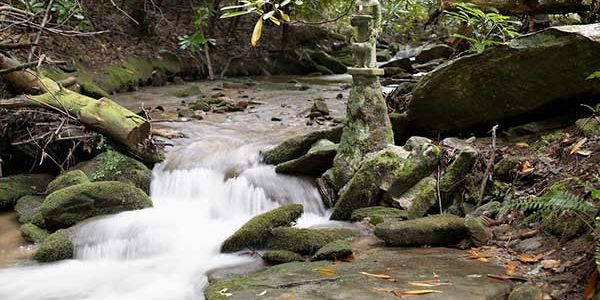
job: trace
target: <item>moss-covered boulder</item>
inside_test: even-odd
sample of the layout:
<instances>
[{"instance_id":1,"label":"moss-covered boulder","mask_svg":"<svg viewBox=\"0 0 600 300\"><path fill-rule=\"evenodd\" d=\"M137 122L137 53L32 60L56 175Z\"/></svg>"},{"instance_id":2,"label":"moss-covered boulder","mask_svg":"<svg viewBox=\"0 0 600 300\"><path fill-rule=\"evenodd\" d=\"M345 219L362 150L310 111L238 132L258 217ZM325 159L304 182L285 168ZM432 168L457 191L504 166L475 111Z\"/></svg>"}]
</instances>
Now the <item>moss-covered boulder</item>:
<instances>
[{"instance_id":1,"label":"moss-covered boulder","mask_svg":"<svg viewBox=\"0 0 600 300\"><path fill-rule=\"evenodd\" d=\"M348 220L354 210L359 208L379 205L382 193L387 192L389 197L403 194L423 178L432 172L440 159L441 151L438 147L432 144L430 140L413 136L404 147L390 145L385 149L367 156L356 173L348 183L340 192L340 196L333 209L331 220Z\"/></svg>"},{"instance_id":2,"label":"moss-covered boulder","mask_svg":"<svg viewBox=\"0 0 600 300\"><path fill-rule=\"evenodd\" d=\"M20 198L17 201L14 208L17 213L19 217L19 222L23 224L28 223L33 223L39 226L43 223L43 219L39 213L39 210L44 198L40 196L32 195L27 195Z\"/></svg>"},{"instance_id":3,"label":"moss-covered boulder","mask_svg":"<svg viewBox=\"0 0 600 300\"><path fill-rule=\"evenodd\" d=\"M31 223L28 223L21 226L20 229L22 235L27 241L38 244L39 243L43 242L49 235L48 231L37 226Z\"/></svg>"},{"instance_id":4,"label":"moss-covered boulder","mask_svg":"<svg viewBox=\"0 0 600 300\"><path fill-rule=\"evenodd\" d=\"M221 252L228 253L239 251L248 248L260 248L265 247L271 235L271 229L283 226L290 226L303 214L303 206L300 204L285 205L254 217L246 223L231 236L225 240L221 248Z\"/></svg>"},{"instance_id":5,"label":"moss-covered boulder","mask_svg":"<svg viewBox=\"0 0 600 300\"><path fill-rule=\"evenodd\" d=\"M343 74L347 72L347 67L340 61L334 57L331 56L325 52L321 50L305 50L310 58L316 65L320 65L331 71L332 73L337 74Z\"/></svg>"},{"instance_id":6,"label":"moss-covered boulder","mask_svg":"<svg viewBox=\"0 0 600 300\"><path fill-rule=\"evenodd\" d=\"M290 251L284 250L268 250L262 255L262 259L269 264L273 265L292 262L297 261L304 261L305 259L299 254Z\"/></svg>"},{"instance_id":7,"label":"moss-covered boulder","mask_svg":"<svg viewBox=\"0 0 600 300\"><path fill-rule=\"evenodd\" d=\"M461 149L445 171L440 180L440 184L439 184L443 207L445 208L449 205L448 203L454 192L463 184L465 176L470 173L477 160L478 154L477 150L470 146L466 146Z\"/></svg>"},{"instance_id":8,"label":"moss-covered boulder","mask_svg":"<svg viewBox=\"0 0 600 300\"><path fill-rule=\"evenodd\" d=\"M126 183L113 181L97 182L87 183L71 186L57 191L47 196L40 209L40 211L48 228L65 228L91 217L116 213L128 210L133 210L146 208L152 206L152 201L144 191L132 185Z\"/></svg>"},{"instance_id":9,"label":"moss-covered boulder","mask_svg":"<svg viewBox=\"0 0 600 300\"><path fill-rule=\"evenodd\" d=\"M440 245L451 245L456 244L467 237L468 232L463 218L453 215L446 214L442 215L435 215L413 220L405 221L385 222L376 226L375 231L375 235L386 242L387 245L394 246Z\"/></svg>"},{"instance_id":10,"label":"moss-covered boulder","mask_svg":"<svg viewBox=\"0 0 600 300\"><path fill-rule=\"evenodd\" d=\"M351 245L348 241L342 240L337 240L327 244L318 250L311 258L312 261L327 260L337 260L345 258L352 255L352 249Z\"/></svg>"},{"instance_id":11,"label":"moss-covered boulder","mask_svg":"<svg viewBox=\"0 0 600 300\"><path fill-rule=\"evenodd\" d=\"M513 289L509 295L508 300L540 300L545 298L541 289L528 283L524 283L517 286Z\"/></svg>"},{"instance_id":12,"label":"moss-covered boulder","mask_svg":"<svg viewBox=\"0 0 600 300\"><path fill-rule=\"evenodd\" d=\"M600 80L585 80L589 75L598 70L600 63L600 27L597 23L587 25L554 27L518 37L502 47L490 47L481 53L463 56L439 67L419 80L407 109L410 121L410 128L417 134L425 134L432 137L439 133L477 131L487 130L497 124L503 125L516 120L527 120L534 116L560 114L566 108L573 108L586 101L598 101L600 94Z\"/></svg>"},{"instance_id":13,"label":"moss-covered boulder","mask_svg":"<svg viewBox=\"0 0 600 300\"><path fill-rule=\"evenodd\" d=\"M277 165L276 172L286 174L290 174L311 176L320 177L324 172L332 167L334 157L338 146L329 140L319 140L312 146L306 154L296 159L282 163Z\"/></svg>"},{"instance_id":14,"label":"moss-covered boulder","mask_svg":"<svg viewBox=\"0 0 600 300\"><path fill-rule=\"evenodd\" d=\"M42 174L30 174L26 175L17 175L0 178L0 209L12 208L18 199L26 195L32 195L38 193L43 193L50 181L54 178L52 175Z\"/></svg>"},{"instance_id":15,"label":"moss-covered boulder","mask_svg":"<svg viewBox=\"0 0 600 300\"><path fill-rule=\"evenodd\" d=\"M52 262L60 260L69 259L73 257L74 251L74 246L71 240L70 232L67 230L59 230L54 233L48 236L38 247L33 253L33 259L39 262Z\"/></svg>"},{"instance_id":16,"label":"moss-covered boulder","mask_svg":"<svg viewBox=\"0 0 600 300\"><path fill-rule=\"evenodd\" d=\"M354 210L352 213L350 220L355 222L364 220L364 219L368 218L371 224L376 225L383 222L387 220L403 220L408 218L407 211L396 208L391 207L377 206L367 207Z\"/></svg>"},{"instance_id":17,"label":"moss-covered boulder","mask_svg":"<svg viewBox=\"0 0 600 300\"><path fill-rule=\"evenodd\" d=\"M467 227L468 233L474 245L478 247L482 246L487 245L492 238L492 234L491 230L486 227L483 223L479 217L467 216L465 218L465 226Z\"/></svg>"},{"instance_id":18,"label":"moss-covered boulder","mask_svg":"<svg viewBox=\"0 0 600 300\"><path fill-rule=\"evenodd\" d=\"M138 160L122 154L117 151L109 150L98 155L91 160L77 164L73 169L83 171L91 181L118 181L132 184L149 194L151 178L151 170Z\"/></svg>"},{"instance_id":19,"label":"moss-covered boulder","mask_svg":"<svg viewBox=\"0 0 600 300\"><path fill-rule=\"evenodd\" d=\"M87 176L83 171L79 170L73 170L61 174L51 182L48 185L46 189L46 193L49 194L60 189L79 184L91 182L90 181Z\"/></svg>"},{"instance_id":20,"label":"moss-covered boulder","mask_svg":"<svg viewBox=\"0 0 600 300\"><path fill-rule=\"evenodd\" d=\"M320 140L325 139L337 144L340 140L343 128L338 126L330 129L316 131L303 135L294 137L287 140L273 148L262 152L262 156L265 163L276 165L298 158L307 153L314 144Z\"/></svg>"},{"instance_id":21,"label":"moss-covered boulder","mask_svg":"<svg viewBox=\"0 0 600 300\"><path fill-rule=\"evenodd\" d=\"M354 230L344 228L330 229L297 228L285 227L278 227L271 230L271 236L268 242L268 248L271 249L286 250L305 255L311 255L315 253L324 246L332 241L349 239L358 236L358 232Z\"/></svg>"},{"instance_id":22,"label":"moss-covered boulder","mask_svg":"<svg viewBox=\"0 0 600 300\"><path fill-rule=\"evenodd\" d=\"M406 192L399 196L393 196L389 194L385 198L392 206L406 209L408 217L412 219L422 217L434 208L438 206L436 185L437 179L433 176L427 176L418 182Z\"/></svg>"},{"instance_id":23,"label":"moss-covered boulder","mask_svg":"<svg viewBox=\"0 0 600 300\"><path fill-rule=\"evenodd\" d=\"M591 118L586 118L580 119L576 121L576 125L580 132L587 137L599 136L600 134L600 122L597 118L589 117Z\"/></svg>"}]
</instances>

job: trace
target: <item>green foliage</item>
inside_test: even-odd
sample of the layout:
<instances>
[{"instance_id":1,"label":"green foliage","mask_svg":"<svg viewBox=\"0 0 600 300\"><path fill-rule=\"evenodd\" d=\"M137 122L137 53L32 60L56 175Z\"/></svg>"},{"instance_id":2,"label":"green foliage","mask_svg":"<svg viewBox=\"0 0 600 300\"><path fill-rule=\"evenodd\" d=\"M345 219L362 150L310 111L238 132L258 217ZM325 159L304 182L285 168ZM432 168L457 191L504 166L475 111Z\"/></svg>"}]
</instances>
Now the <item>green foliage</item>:
<instances>
[{"instance_id":1,"label":"green foliage","mask_svg":"<svg viewBox=\"0 0 600 300\"><path fill-rule=\"evenodd\" d=\"M433 1L429 0L393 0L383 2L383 27L384 31L393 34L397 34L404 38L412 40L416 39L419 27L428 19L428 9L434 5Z\"/></svg>"},{"instance_id":2,"label":"green foliage","mask_svg":"<svg viewBox=\"0 0 600 300\"><path fill-rule=\"evenodd\" d=\"M599 79L600 79L600 70L598 71L596 71L590 74L586 79L586 80Z\"/></svg>"},{"instance_id":3,"label":"green foliage","mask_svg":"<svg viewBox=\"0 0 600 300\"><path fill-rule=\"evenodd\" d=\"M473 4L469 3L458 3L455 12L445 11L445 13L453 21L457 22L466 26L466 34L455 33L451 36L467 41L471 46L471 50L477 53L483 52L486 47L503 44L509 40L518 36L517 29L518 22L512 21L510 17L502 15L496 12L492 12L486 13Z\"/></svg>"},{"instance_id":4,"label":"green foliage","mask_svg":"<svg viewBox=\"0 0 600 300\"><path fill-rule=\"evenodd\" d=\"M180 49L184 50L188 50L194 54L198 54L206 44L216 45L216 39L207 38L204 33L204 29L207 25L209 19L213 14L208 7L204 6L200 6L196 9L193 23L196 28L196 31L190 35L185 34L178 37L178 44Z\"/></svg>"},{"instance_id":5,"label":"green foliage","mask_svg":"<svg viewBox=\"0 0 600 300\"><path fill-rule=\"evenodd\" d=\"M60 25L69 24L83 29L89 25L89 21L85 18L83 9L79 1L75 0L54 0L50 9L51 13L49 20ZM43 0L19 0L22 6L27 10L35 14L43 14L46 9L47 2Z\"/></svg>"}]
</instances>

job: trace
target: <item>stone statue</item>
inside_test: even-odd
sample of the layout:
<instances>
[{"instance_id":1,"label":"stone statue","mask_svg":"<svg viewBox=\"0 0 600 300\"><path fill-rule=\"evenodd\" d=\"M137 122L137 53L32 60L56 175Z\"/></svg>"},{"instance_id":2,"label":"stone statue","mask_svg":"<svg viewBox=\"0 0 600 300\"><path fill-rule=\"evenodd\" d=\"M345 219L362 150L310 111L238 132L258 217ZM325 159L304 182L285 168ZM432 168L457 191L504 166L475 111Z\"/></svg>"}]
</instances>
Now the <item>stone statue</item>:
<instances>
[{"instance_id":1,"label":"stone statue","mask_svg":"<svg viewBox=\"0 0 600 300\"><path fill-rule=\"evenodd\" d=\"M357 28L356 42L353 45L356 68L376 68L376 41L380 33L381 23L381 8L378 0L359 0L357 3L357 13L351 19L351 25Z\"/></svg>"}]
</instances>

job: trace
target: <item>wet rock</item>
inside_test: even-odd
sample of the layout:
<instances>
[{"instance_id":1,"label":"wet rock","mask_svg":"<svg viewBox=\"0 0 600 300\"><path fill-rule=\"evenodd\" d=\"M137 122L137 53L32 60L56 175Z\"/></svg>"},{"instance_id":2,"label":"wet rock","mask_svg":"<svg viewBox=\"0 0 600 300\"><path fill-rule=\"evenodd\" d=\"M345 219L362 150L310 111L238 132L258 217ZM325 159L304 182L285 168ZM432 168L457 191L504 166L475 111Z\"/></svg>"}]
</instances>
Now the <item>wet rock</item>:
<instances>
[{"instance_id":1,"label":"wet rock","mask_svg":"<svg viewBox=\"0 0 600 300\"><path fill-rule=\"evenodd\" d=\"M48 231L37 226L31 223L26 223L20 227L20 230L22 235L27 241L38 244L39 243L43 242L49 235Z\"/></svg>"},{"instance_id":2,"label":"wet rock","mask_svg":"<svg viewBox=\"0 0 600 300\"><path fill-rule=\"evenodd\" d=\"M585 118L577 120L576 123L577 128L587 137L591 137L600 135L600 121L596 118L591 117L589 118Z\"/></svg>"},{"instance_id":3,"label":"wet rock","mask_svg":"<svg viewBox=\"0 0 600 300\"><path fill-rule=\"evenodd\" d=\"M337 240L327 244L318 250L311 258L312 261L327 260L337 260L345 258L352 255L352 248L349 242L344 240Z\"/></svg>"},{"instance_id":4,"label":"wet rock","mask_svg":"<svg viewBox=\"0 0 600 300\"><path fill-rule=\"evenodd\" d=\"M305 259L300 255L296 253L290 251L282 250L268 250L262 255L262 259L269 264L274 265L298 261L304 261Z\"/></svg>"},{"instance_id":5,"label":"wet rock","mask_svg":"<svg viewBox=\"0 0 600 300\"><path fill-rule=\"evenodd\" d=\"M33 253L33 259L39 262L52 262L60 260L69 259L73 257L74 251L74 247L68 230L59 230L54 233L48 236L39 246Z\"/></svg>"},{"instance_id":6,"label":"wet rock","mask_svg":"<svg viewBox=\"0 0 600 300\"><path fill-rule=\"evenodd\" d=\"M79 170L74 170L65 172L57 177L52 181L48 185L46 189L46 194L50 194L53 192L66 187L83 183L89 183L90 181L87 176L83 171Z\"/></svg>"},{"instance_id":7,"label":"wet rock","mask_svg":"<svg viewBox=\"0 0 600 300\"><path fill-rule=\"evenodd\" d=\"M453 245L458 243L466 237L468 231L463 218L452 215L435 215L418 219L405 221L385 222L380 224L375 227L375 235L386 242L387 245L394 246L438 245Z\"/></svg>"},{"instance_id":8,"label":"wet rock","mask_svg":"<svg viewBox=\"0 0 600 300\"><path fill-rule=\"evenodd\" d=\"M387 67L385 68L384 69L384 76L389 77L394 77L403 78L410 77L410 73L406 72L403 68L397 67Z\"/></svg>"},{"instance_id":9,"label":"wet rock","mask_svg":"<svg viewBox=\"0 0 600 300\"><path fill-rule=\"evenodd\" d=\"M65 228L91 217L116 213L129 210L143 209L152 206L152 201L145 192L134 186L127 183L112 181L94 182L81 184L68 187L54 192L47 197L40 207L40 211L48 228Z\"/></svg>"},{"instance_id":10,"label":"wet rock","mask_svg":"<svg viewBox=\"0 0 600 300\"><path fill-rule=\"evenodd\" d=\"M312 60L317 64L325 67L333 73L338 74L345 74L347 71L347 67L340 61L334 57L331 56L325 52L321 50L306 50L307 53Z\"/></svg>"},{"instance_id":11,"label":"wet rock","mask_svg":"<svg viewBox=\"0 0 600 300\"><path fill-rule=\"evenodd\" d=\"M325 116L330 114L329 108L328 108L327 104L324 99L315 99L311 108L311 115L318 116Z\"/></svg>"},{"instance_id":12,"label":"wet rock","mask_svg":"<svg viewBox=\"0 0 600 300\"><path fill-rule=\"evenodd\" d=\"M292 174L312 176L319 177L327 170L332 167L334 157L338 146L329 140L319 140L312 146L306 154L296 159L276 165L276 172L286 174Z\"/></svg>"},{"instance_id":13,"label":"wet rock","mask_svg":"<svg viewBox=\"0 0 600 300\"><path fill-rule=\"evenodd\" d=\"M511 292L507 300L543 300L543 293L541 289L528 283L524 283L515 287Z\"/></svg>"},{"instance_id":14,"label":"wet rock","mask_svg":"<svg viewBox=\"0 0 600 300\"><path fill-rule=\"evenodd\" d=\"M540 237L533 237L520 241L514 248L515 250L519 252L528 252L533 251L538 249L543 246L542 245L543 239Z\"/></svg>"},{"instance_id":15,"label":"wet rock","mask_svg":"<svg viewBox=\"0 0 600 300\"><path fill-rule=\"evenodd\" d=\"M322 229L304 228L278 227L271 230L271 236L268 243L268 249L286 250L305 255L311 255L315 253L325 245L336 240L343 240L352 238L358 235L356 231L349 229L340 228L336 229Z\"/></svg>"},{"instance_id":16,"label":"wet rock","mask_svg":"<svg viewBox=\"0 0 600 300\"><path fill-rule=\"evenodd\" d=\"M378 206L374 206L370 207L367 207L354 210L351 216L350 221L361 221L369 217L369 222L374 225L376 225L385 221L404 220L408 218L407 211L399 209L390 207Z\"/></svg>"},{"instance_id":17,"label":"wet rock","mask_svg":"<svg viewBox=\"0 0 600 300\"><path fill-rule=\"evenodd\" d=\"M411 61L410 57L402 57L400 58L393 58L389 61L381 65L380 68L401 68L408 71L412 70L412 64L415 62Z\"/></svg>"},{"instance_id":18,"label":"wet rock","mask_svg":"<svg viewBox=\"0 0 600 300\"><path fill-rule=\"evenodd\" d=\"M303 155L318 141L324 139L337 143L340 141L340 137L342 133L342 127L334 127L334 128L308 133L309 134L294 137L287 140L273 148L262 152L264 163L277 165L297 158Z\"/></svg>"},{"instance_id":19,"label":"wet rock","mask_svg":"<svg viewBox=\"0 0 600 300\"><path fill-rule=\"evenodd\" d=\"M199 110L207 112L211 110L212 108L209 99L200 97L202 98L197 99L190 107L193 110Z\"/></svg>"},{"instance_id":20,"label":"wet rock","mask_svg":"<svg viewBox=\"0 0 600 300\"><path fill-rule=\"evenodd\" d=\"M91 181L119 181L132 184L149 194L151 175L151 170L142 163L135 159L113 150L109 150L98 155L91 160L80 163L73 167L72 170L80 170L84 172Z\"/></svg>"},{"instance_id":21,"label":"wet rock","mask_svg":"<svg viewBox=\"0 0 600 300\"><path fill-rule=\"evenodd\" d=\"M0 178L0 209L12 208L18 199L26 195L31 195L44 192L49 182L54 178L52 175L42 174L30 174L28 175L16 175Z\"/></svg>"},{"instance_id":22,"label":"wet rock","mask_svg":"<svg viewBox=\"0 0 600 300\"><path fill-rule=\"evenodd\" d=\"M271 229L283 226L290 226L303 214L303 206L299 204L293 204L289 205L285 205L254 217L246 223L224 242L221 248L221 252L227 253L236 252L248 248L256 249L261 248L266 246L271 236ZM272 249L284 250L284 248L274 248Z\"/></svg>"},{"instance_id":23,"label":"wet rock","mask_svg":"<svg viewBox=\"0 0 600 300\"><path fill-rule=\"evenodd\" d=\"M488 244L488 243L492 238L492 233L481 221L478 217L474 217L466 216L465 219L465 226L467 227L468 233L476 247L480 247Z\"/></svg>"},{"instance_id":24,"label":"wet rock","mask_svg":"<svg viewBox=\"0 0 600 300\"><path fill-rule=\"evenodd\" d=\"M534 116L553 115L562 112L566 108L576 106L583 101L599 99L600 91L600 80L586 80L586 76L597 70L595 66L600 65L600 43L596 40L600 32L600 24L587 25L554 27L516 38L505 46L487 48L483 53L464 56L442 65L422 78L413 92L413 97L407 109L412 130L417 134L435 135L439 133L462 132L473 130L487 130L497 124L503 125L518 118L529 120ZM495 80L503 77L507 80ZM548 60L556 63L547 64Z\"/></svg>"},{"instance_id":25,"label":"wet rock","mask_svg":"<svg viewBox=\"0 0 600 300\"><path fill-rule=\"evenodd\" d=\"M415 62L419 64L424 64L433 60L442 59L447 59L454 54L454 49L446 44L428 44L420 48L418 53L415 57Z\"/></svg>"},{"instance_id":26,"label":"wet rock","mask_svg":"<svg viewBox=\"0 0 600 300\"><path fill-rule=\"evenodd\" d=\"M173 83L177 85L184 85L185 83L185 82L180 76L177 76L173 77Z\"/></svg>"},{"instance_id":27,"label":"wet rock","mask_svg":"<svg viewBox=\"0 0 600 300\"><path fill-rule=\"evenodd\" d=\"M193 118L195 117L195 113L194 110L187 108L183 108L178 111L178 117L183 118Z\"/></svg>"},{"instance_id":28,"label":"wet rock","mask_svg":"<svg viewBox=\"0 0 600 300\"><path fill-rule=\"evenodd\" d=\"M190 85L192 86L188 86L180 88L172 92L171 95L180 98L185 98L191 96L197 95L202 93L199 87L195 85Z\"/></svg>"},{"instance_id":29,"label":"wet rock","mask_svg":"<svg viewBox=\"0 0 600 300\"><path fill-rule=\"evenodd\" d=\"M417 64L413 65L413 67L416 71L421 72L429 72L433 70L446 61L442 59L436 59L423 64Z\"/></svg>"},{"instance_id":30,"label":"wet rock","mask_svg":"<svg viewBox=\"0 0 600 300\"><path fill-rule=\"evenodd\" d=\"M384 62L389 61L392 57L392 56L389 50L385 49L381 50L378 50L376 53L376 60L379 62Z\"/></svg>"},{"instance_id":31,"label":"wet rock","mask_svg":"<svg viewBox=\"0 0 600 300\"><path fill-rule=\"evenodd\" d=\"M28 223L33 223L37 225L43 224L43 219L39 213L39 209L44 199L44 198L40 196L31 195L27 195L20 198L15 205L14 208L17 213L19 217L19 222L23 224Z\"/></svg>"}]
</instances>

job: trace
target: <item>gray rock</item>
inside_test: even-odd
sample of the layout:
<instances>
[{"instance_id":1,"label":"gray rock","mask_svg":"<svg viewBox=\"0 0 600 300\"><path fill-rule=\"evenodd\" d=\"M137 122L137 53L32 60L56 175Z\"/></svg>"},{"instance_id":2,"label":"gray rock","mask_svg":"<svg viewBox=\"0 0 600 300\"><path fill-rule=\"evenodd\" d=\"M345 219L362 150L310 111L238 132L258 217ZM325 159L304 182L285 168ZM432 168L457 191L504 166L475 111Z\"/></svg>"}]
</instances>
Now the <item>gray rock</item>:
<instances>
[{"instance_id":1,"label":"gray rock","mask_svg":"<svg viewBox=\"0 0 600 300\"><path fill-rule=\"evenodd\" d=\"M433 60L440 59L447 59L454 54L454 49L446 44L429 44L423 46L419 48L418 53L415 57L415 62L419 64L424 64Z\"/></svg>"},{"instance_id":2,"label":"gray rock","mask_svg":"<svg viewBox=\"0 0 600 300\"><path fill-rule=\"evenodd\" d=\"M320 140L325 139L335 143L339 143L342 132L342 127L334 127L334 128L312 132L304 135L294 137L287 140L275 147L262 152L264 163L277 165L297 158L307 153L314 144Z\"/></svg>"},{"instance_id":3,"label":"gray rock","mask_svg":"<svg viewBox=\"0 0 600 300\"><path fill-rule=\"evenodd\" d=\"M24 196L44 192L49 182L54 178L52 175L42 174L31 174L27 175L14 175L0 178L0 209L12 208L18 199Z\"/></svg>"},{"instance_id":4,"label":"gray rock","mask_svg":"<svg viewBox=\"0 0 600 300\"><path fill-rule=\"evenodd\" d=\"M516 286L511 292L507 300L540 300L544 298L543 293L541 289L528 283L523 283L523 284Z\"/></svg>"},{"instance_id":5,"label":"gray rock","mask_svg":"<svg viewBox=\"0 0 600 300\"><path fill-rule=\"evenodd\" d=\"M330 113L330 112L326 102L322 99L315 99L311 108L311 114L313 114L318 113L318 114L323 116L331 114Z\"/></svg>"},{"instance_id":6,"label":"gray rock","mask_svg":"<svg viewBox=\"0 0 600 300\"><path fill-rule=\"evenodd\" d=\"M334 158L337 150L337 145L330 141L326 140L321 140L316 142L306 154L296 159L282 163L277 165L276 172L286 174L292 174L312 176L316 177L321 176L324 172L332 167Z\"/></svg>"},{"instance_id":7,"label":"gray rock","mask_svg":"<svg viewBox=\"0 0 600 300\"><path fill-rule=\"evenodd\" d=\"M394 246L438 245L455 245L468 236L468 231L463 218L452 215L435 215L413 220L390 222L385 222L380 224L375 227L375 235L386 242L387 245Z\"/></svg>"},{"instance_id":8,"label":"gray rock","mask_svg":"<svg viewBox=\"0 0 600 300\"><path fill-rule=\"evenodd\" d=\"M14 208L17 213L19 217L19 222L23 224L28 223L33 223L37 225L43 224L43 219L39 220L42 215L39 215L39 209L44 199L44 198L40 196L29 195L19 198ZM34 220L37 218L38 220Z\"/></svg>"},{"instance_id":9,"label":"gray rock","mask_svg":"<svg viewBox=\"0 0 600 300\"><path fill-rule=\"evenodd\" d=\"M513 248L519 252L526 252L533 251L540 248L542 245L543 240L539 237L533 237L521 241Z\"/></svg>"}]
</instances>

